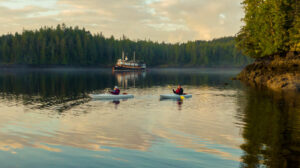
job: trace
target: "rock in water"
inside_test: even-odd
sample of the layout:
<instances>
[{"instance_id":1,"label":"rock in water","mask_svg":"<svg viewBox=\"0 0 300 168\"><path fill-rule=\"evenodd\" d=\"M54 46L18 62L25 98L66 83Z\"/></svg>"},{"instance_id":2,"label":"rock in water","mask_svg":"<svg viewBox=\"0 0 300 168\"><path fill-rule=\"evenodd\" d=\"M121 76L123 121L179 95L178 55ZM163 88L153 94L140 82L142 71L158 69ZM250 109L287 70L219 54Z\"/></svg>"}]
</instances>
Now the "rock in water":
<instances>
[{"instance_id":1,"label":"rock in water","mask_svg":"<svg viewBox=\"0 0 300 168\"><path fill-rule=\"evenodd\" d=\"M256 60L254 63L249 65L245 68L242 71L236 78L251 85L258 86L264 86L269 88L273 90L281 90L300 91L300 54L295 52L289 52L285 57L279 56L275 56Z\"/></svg>"}]
</instances>

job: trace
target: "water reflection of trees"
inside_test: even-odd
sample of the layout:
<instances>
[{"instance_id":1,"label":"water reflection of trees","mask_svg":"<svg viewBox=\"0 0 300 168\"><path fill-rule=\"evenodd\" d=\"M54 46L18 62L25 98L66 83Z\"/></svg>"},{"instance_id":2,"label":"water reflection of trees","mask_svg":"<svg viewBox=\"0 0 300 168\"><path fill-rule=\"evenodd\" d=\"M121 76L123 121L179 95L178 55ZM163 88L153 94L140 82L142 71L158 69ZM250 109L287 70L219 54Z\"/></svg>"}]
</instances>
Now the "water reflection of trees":
<instances>
[{"instance_id":1,"label":"water reflection of trees","mask_svg":"<svg viewBox=\"0 0 300 168\"><path fill-rule=\"evenodd\" d=\"M139 88L145 88L155 86L178 84L194 86L207 85L217 87L236 87L235 82L230 86L224 86L224 82L231 82L230 78L232 74L225 75L216 73L216 74L199 73L201 70L191 72L189 71L175 71L171 70L167 71L152 71L145 73L132 73L128 72L124 73L117 73L113 74L110 70L78 71L65 70L59 71L19 71L8 71L0 73L0 95L2 99L22 101L23 104L39 104L34 108L40 108L42 109L59 105L58 111L63 111L72 107L89 101L87 93L96 93L103 92L107 88L111 88L116 85L120 85L122 89Z\"/></svg>"},{"instance_id":2,"label":"water reflection of trees","mask_svg":"<svg viewBox=\"0 0 300 168\"><path fill-rule=\"evenodd\" d=\"M9 73L1 74L0 79L0 91L3 93L18 95L20 94L33 95L39 95L44 97L61 95L62 96L75 96L82 93L96 89L104 88L107 85L113 82L112 78L109 74L101 73L101 80L97 79L98 73L67 72L60 73L50 72L43 72L45 73L37 72L26 72L24 73ZM94 82L89 82L92 80Z\"/></svg>"},{"instance_id":3,"label":"water reflection of trees","mask_svg":"<svg viewBox=\"0 0 300 168\"><path fill-rule=\"evenodd\" d=\"M86 94L95 90L102 90L109 85L113 85L114 79L109 73L97 72L66 71L67 72L40 72L36 71L26 72L14 71L12 72L10 71L5 73L1 73L0 78L0 94L2 98L6 99L22 101L23 104L27 104L40 103L34 108L45 108L50 107L55 105L59 105L58 111L63 111L68 109L72 107L83 103L89 100ZM99 80L99 75L101 77Z\"/></svg>"},{"instance_id":4,"label":"water reflection of trees","mask_svg":"<svg viewBox=\"0 0 300 168\"><path fill-rule=\"evenodd\" d=\"M299 100L300 96L296 94L284 93L286 94L270 92L269 93L251 90L247 92L247 100L244 112L244 117L245 127L243 132L243 136L246 142L241 147L245 153L242 159L243 162L242 167L259 167L260 163L270 167L298 167L300 164L300 104Z\"/></svg>"},{"instance_id":5,"label":"water reflection of trees","mask_svg":"<svg viewBox=\"0 0 300 168\"><path fill-rule=\"evenodd\" d=\"M226 87L227 88L235 88L240 87L240 86L239 82L231 81L230 78L234 76L237 71L236 72L232 72L225 69L223 70L216 70L215 69L213 73L210 72L213 70L205 69L204 70L200 69L183 70L181 69L168 69L164 70L152 70L151 71L147 73L146 77L141 80L137 80L135 83L137 88L138 87L147 87L167 85L177 85L178 84L190 86L208 86L222 88ZM230 85L225 87L224 83L230 83Z\"/></svg>"}]
</instances>

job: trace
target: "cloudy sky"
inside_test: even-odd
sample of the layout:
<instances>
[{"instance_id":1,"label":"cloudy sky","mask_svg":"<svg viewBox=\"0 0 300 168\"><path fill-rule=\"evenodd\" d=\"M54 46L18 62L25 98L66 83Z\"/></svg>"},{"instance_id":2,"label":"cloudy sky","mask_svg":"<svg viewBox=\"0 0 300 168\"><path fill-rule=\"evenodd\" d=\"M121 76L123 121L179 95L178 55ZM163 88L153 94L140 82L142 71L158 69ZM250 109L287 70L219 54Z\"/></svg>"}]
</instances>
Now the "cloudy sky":
<instances>
[{"instance_id":1,"label":"cloudy sky","mask_svg":"<svg viewBox=\"0 0 300 168\"><path fill-rule=\"evenodd\" d=\"M114 35L116 37L120 37L124 34L131 39L150 39L155 41L178 42L184 42L190 40L209 40L214 38L232 35L236 34L242 25L240 20L243 15L243 11L240 4L242 0L0 0L0 34L13 33L17 31L20 32L24 29L36 29L42 26L54 26L60 23L65 23L69 26L75 26L84 27L94 33L101 32L106 36Z\"/></svg>"}]
</instances>

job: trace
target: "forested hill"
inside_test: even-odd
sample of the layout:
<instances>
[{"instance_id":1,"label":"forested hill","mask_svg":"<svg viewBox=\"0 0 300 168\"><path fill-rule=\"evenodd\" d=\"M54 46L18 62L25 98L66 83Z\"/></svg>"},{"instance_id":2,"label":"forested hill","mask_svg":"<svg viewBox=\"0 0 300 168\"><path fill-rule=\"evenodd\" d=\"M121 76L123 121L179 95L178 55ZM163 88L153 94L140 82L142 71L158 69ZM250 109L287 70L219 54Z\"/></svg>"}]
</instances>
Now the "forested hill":
<instances>
[{"instance_id":1,"label":"forested hill","mask_svg":"<svg viewBox=\"0 0 300 168\"><path fill-rule=\"evenodd\" d=\"M116 40L112 35L109 39L100 34L92 34L84 29L68 27L64 25L59 25L55 28L45 27L35 31L24 30L22 34L15 33L15 34L2 35L0 38L0 65L56 65L79 66L109 66L114 64L117 59L121 57L122 49L130 57L136 50L136 56L138 60L142 60L146 62L148 66L210 66L214 67L221 66L243 66L250 63L251 59L242 55L235 47L235 41L233 37L229 37L217 39L210 41L198 41L172 44L168 43L161 43L143 40L132 41L125 37Z\"/></svg>"},{"instance_id":2,"label":"forested hill","mask_svg":"<svg viewBox=\"0 0 300 168\"><path fill-rule=\"evenodd\" d=\"M237 78L253 86L262 86L267 87L273 90L285 90L291 92L300 92L300 0L269 0L265 1L259 0L243 0L242 5L245 12L244 18L242 19L244 23L236 38L238 48L242 50L244 54L256 59L254 63L249 65L239 74Z\"/></svg>"},{"instance_id":3,"label":"forested hill","mask_svg":"<svg viewBox=\"0 0 300 168\"><path fill-rule=\"evenodd\" d=\"M245 15L243 19L244 25L240 31L237 35L237 45L245 54L254 58L270 57L276 55L285 55L289 52L300 52L300 0L271 0L267 1L255 0L244 0L242 4L245 11Z\"/></svg>"}]
</instances>

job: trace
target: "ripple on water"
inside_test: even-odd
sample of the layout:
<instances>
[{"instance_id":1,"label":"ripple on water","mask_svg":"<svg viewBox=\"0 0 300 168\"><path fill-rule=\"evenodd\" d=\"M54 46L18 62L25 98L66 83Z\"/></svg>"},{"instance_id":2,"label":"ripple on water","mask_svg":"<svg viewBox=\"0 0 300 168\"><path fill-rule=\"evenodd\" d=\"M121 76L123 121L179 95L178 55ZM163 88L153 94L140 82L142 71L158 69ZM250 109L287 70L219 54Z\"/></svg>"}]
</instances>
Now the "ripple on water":
<instances>
[{"instance_id":1,"label":"ripple on water","mask_svg":"<svg viewBox=\"0 0 300 168\"><path fill-rule=\"evenodd\" d=\"M77 86L73 74L65 79L58 75L55 79L60 85L49 83L45 86L41 85L36 86L38 91L32 95L27 95L26 92L15 94L10 90L6 94L1 94L0 103L0 161L7 167L19 167L13 164L23 165L26 161L31 168L35 159L40 161L38 165L42 167L48 164L55 163L57 167L83 167L87 165L94 167L105 165L112 167L238 167L241 161L247 164L247 158L253 157L248 150L254 148L249 142L257 140L259 145L263 143L267 145L266 150L273 146L259 138L254 138L249 135L263 134L264 128L259 127L267 121L280 130L286 128L279 124L276 117L285 118L276 105L277 100L270 100L266 97L256 95L237 84L229 80L228 76L214 74L196 73L185 73L177 76L177 72L162 74L156 72L148 77L136 79L135 88L132 81L122 82L122 78L108 75L98 77L99 74L80 74L80 81L87 81ZM92 92L97 93L102 92L114 82L118 82L123 91L134 94L135 99L115 101L93 101L85 95ZM170 93L169 84L176 83L173 81L182 81L185 91L194 95L191 99L161 101L158 95ZM268 109L273 109L276 115L270 115L269 120L264 120L264 112L269 113ZM294 135L296 135L294 124L288 126ZM24 83L20 88L34 84ZM282 107L286 107L285 103L281 101ZM297 144L294 138L291 144ZM6 162L13 158L15 162ZM290 105L290 115L293 110ZM40 81L38 77L33 81ZM99 82L98 78L105 80ZM228 85L224 87L225 80ZM26 75L19 78L27 78ZM258 114L255 110L261 110ZM68 89L64 90L60 86ZM279 136L274 132L272 134Z\"/></svg>"}]
</instances>

